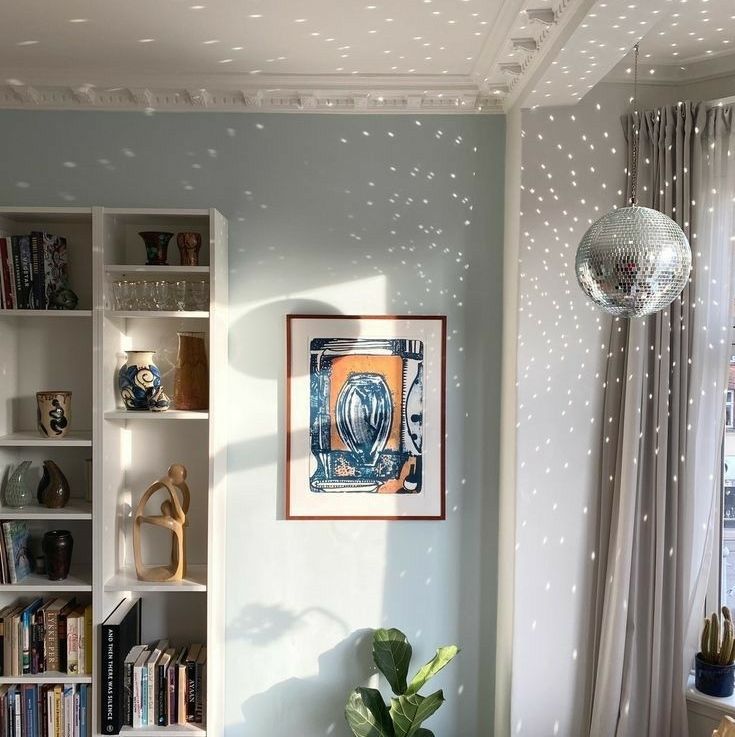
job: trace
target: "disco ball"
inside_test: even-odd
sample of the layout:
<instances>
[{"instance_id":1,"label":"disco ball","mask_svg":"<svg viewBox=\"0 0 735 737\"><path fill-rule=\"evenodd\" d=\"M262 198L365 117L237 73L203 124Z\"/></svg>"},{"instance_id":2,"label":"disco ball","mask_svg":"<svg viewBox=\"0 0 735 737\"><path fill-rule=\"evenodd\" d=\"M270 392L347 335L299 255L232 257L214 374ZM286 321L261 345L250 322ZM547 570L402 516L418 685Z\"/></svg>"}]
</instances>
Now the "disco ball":
<instances>
[{"instance_id":1,"label":"disco ball","mask_svg":"<svg viewBox=\"0 0 735 737\"><path fill-rule=\"evenodd\" d=\"M578 282L589 298L609 314L625 317L637 317L654 313L669 305L682 291L688 280L691 268L691 250L684 232L672 219L654 209L634 205L615 210L602 217L588 229L577 250L575 266Z\"/></svg>"}]
</instances>

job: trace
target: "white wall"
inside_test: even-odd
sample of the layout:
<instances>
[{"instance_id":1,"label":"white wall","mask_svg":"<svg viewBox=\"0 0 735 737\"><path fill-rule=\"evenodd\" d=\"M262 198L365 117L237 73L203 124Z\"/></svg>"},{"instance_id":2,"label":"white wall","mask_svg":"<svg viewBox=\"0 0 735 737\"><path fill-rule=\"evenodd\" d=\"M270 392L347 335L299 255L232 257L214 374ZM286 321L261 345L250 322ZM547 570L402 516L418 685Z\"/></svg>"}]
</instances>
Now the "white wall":
<instances>
[{"instance_id":1,"label":"white wall","mask_svg":"<svg viewBox=\"0 0 735 737\"><path fill-rule=\"evenodd\" d=\"M141 207L218 207L230 221L230 372L217 380L229 381L229 493L227 509L227 621L222 623L226 645L226 720L228 737L346 737L343 707L349 691L372 673L368 629L380 626L402 627L414 644L416 663L431 657L438 644L458 643L463 651L436 681L448 701L427 726L448 737L488 735L492 721L496 572L497 480L502 264L504 121L501 116L349 116L23 112L0 113L0 140L7 142L0 171L0 203L11 205L98 205ZM447 520L443 522L300 522L283 520L285 317L288 312L446 314L448 318L447 457Z\"/></svg>"}]
</instances>

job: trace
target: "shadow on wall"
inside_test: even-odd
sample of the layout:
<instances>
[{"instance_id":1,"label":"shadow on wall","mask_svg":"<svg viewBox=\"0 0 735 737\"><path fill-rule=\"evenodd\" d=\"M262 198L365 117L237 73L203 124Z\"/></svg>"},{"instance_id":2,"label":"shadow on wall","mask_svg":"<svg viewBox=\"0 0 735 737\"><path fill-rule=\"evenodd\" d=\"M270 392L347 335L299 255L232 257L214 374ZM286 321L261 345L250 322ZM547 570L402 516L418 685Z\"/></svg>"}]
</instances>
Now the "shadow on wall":
<instances>
[{"instance_id":1,"label":"shadow on wall","mask_svg":"<svg viewBox=\"0 0 735 737\"><path fill-rule=\"evenodd\" d=\"M365 666L370 660L372 631L366 629L355 632L318 657L318 672L313 676L306 678L291 678L276 684L268 690L251 697L242 704L243 734L252 735L274 734L274 723L278 724L277 733L285 736L312 737L350 734L342 715L348 695L354 685L366 682L374 670ZM342 687L330 686L338 672ZM292 623L299 618L287 613L285 618Z\"/></svg>"}]
</instances>

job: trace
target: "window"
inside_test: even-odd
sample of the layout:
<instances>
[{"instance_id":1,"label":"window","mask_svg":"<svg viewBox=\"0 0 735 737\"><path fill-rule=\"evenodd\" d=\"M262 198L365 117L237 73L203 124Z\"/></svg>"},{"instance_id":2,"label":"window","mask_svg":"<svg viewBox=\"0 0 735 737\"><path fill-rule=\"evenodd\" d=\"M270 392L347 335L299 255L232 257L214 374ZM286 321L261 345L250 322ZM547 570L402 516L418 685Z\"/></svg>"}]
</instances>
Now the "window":
<instances>
[{"instance_id":1,"label":"window","mask_svg":"<svg viewBox=\"0 0 735 737\"><path fill-rule=\"evenodd\" d=\"M735 609L735 354L730 359L730 367L726 403L725 430L723 442L723 460L721 498L722 523L721 534L720 597L722 604Z\"/></svg>"}]
</instances>

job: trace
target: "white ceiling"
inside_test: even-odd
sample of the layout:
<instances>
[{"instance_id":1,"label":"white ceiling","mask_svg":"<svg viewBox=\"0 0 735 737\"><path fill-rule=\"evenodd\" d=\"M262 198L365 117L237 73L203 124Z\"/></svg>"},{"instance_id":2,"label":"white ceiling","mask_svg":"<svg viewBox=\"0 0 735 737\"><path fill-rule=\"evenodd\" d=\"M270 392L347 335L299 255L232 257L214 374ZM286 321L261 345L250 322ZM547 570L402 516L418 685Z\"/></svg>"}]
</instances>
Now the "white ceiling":
<instances>
[{"instance_id":1,"label":"white ceiling","mask_svg":"<svg viewBox=\"0 0 735 737\"><path fill-rule=\"evenodd\" d=\"M61 69L88 78L117 76L122 84L127 74L185 75L251 74L304 75L384 74L461 75L469 74L504 1L500 0L259 0L136 0L124 3L114 0L26 0L5 5L0 33L0 68L25 69L30 73Z\"/></svg>"},{"instance_id":2,"label":"white ceiling","mask_svg":"<svg viewBox=\"0 0 735 737\"><path fill-rule=\"evenodd\" d=\"M678 63L726 54L735 43L735 0L309 0L127 0L26 0L4 5L0 37L0 106L70 106L180 108L369 111L491 111L519 101L526 105L569 103L579 99L620 61L641 36L647 62Z\"/></svg>"}]
</instances>

